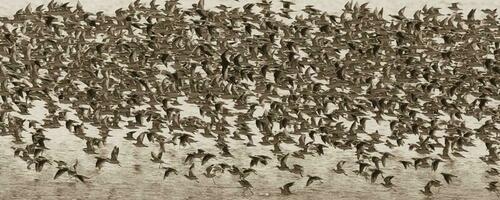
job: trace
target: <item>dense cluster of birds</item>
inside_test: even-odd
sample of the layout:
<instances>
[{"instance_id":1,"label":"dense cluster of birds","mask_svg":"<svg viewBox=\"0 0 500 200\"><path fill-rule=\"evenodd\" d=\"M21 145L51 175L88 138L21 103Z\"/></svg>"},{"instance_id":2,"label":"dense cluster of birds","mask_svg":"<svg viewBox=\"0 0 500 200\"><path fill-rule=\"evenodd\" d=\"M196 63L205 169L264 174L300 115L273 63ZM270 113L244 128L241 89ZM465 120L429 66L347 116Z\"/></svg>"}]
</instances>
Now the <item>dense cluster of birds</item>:
<instances>
[{"instance_id":1,"label":"dense cluster of birds","mask_svg":"<svg viewBox=\"0 0 500 200\"><path fill-rule=\"evenodd\" d=\"M153 0L147 5L135 0L126 8L116 10L115 16L86 12L79 3L75 6L53 2L32 9L30 5L9 17L1 18L0 78L1 82L1 139L12 138L13 155L26 162L28 168L41 173L45 167L57 167L56 180L66 174L84 183L92 180L78 171L78 159L95 159L95 170L105 170L106 165L133 165L120 161L120 146L108 143L107 137L120 137L139 148L152 151L150 161L164 171L163 180L182 173L188 179L196 182L200 179L194 167L206 168L202 176L213 180L227 172L236 177L244 195L254 194L248 176L275 167L282 173L293 173L296 180L284 180L278 192L284 195L293 194L298 180L306 179L306 188L325 181L336 174L360 178L392 189L394 176L383 172L388 164L402 169L427 170L422 173L440 173L447 184L460 177L438 168L440 164L462 159L480 159L490 166L484 169L491 181L484 189L499 194L496 178L500 173L494 166L498 160L500 109L498 105L500 86L500 40L496 10L479 10L484 17L479 19L476 9L462 12L457 3L451 4L449 14L442 14L440 8L426 6L407 17L403 8L396 14L385 17L383 9L370 9L367 4L347 2L339 15L329 14L310 5L296 11L293 2L282 0L280 10L271 9L272 2L265 0L235 8L222 5L206 10L203 0L189 8L180 8L176 0L168 0L162 7ZM66 161L50 157L52 139L44 134L64 125L68 130L58 134L73 135L81 140L81 148L89 157ZM331 175L317 175L298 164L293 164L293 160L324 156L328 157L327 148L349 151L356 155L350 160L332 162ZM165 149L196 148L180 160L187 169L174 168L164 158L170 156ZM44 101L45 119L26 119L35 101ZM465 158L462 152L475 145L486 145L486 155L476 158ZM406 158L378 150L380 146L416 152L418 157ZM438 179L430 179L421 192L425 195L433 195L433 189L445 185ZM180 99L198 108L196 115L184 116ZM235 142L243 145L244 156L233 156ZM391 129L386 132L373 131L373 124L388 125ZM99 156L100 148L114 146L110 156ZM465 123L472 118L481 123L477 128L469 128ZM98 127L99 137L93 137L87 132L90 126ZM214 149L197 148L199 143L211 143ZM345 162L360 166L354 170L344 169ZM114 133L115 129L129 129L125 136ZM231 160L249 162L244 166L231 164ZM254 152L267 146L270 151L260 154ZM67 117L74 111L77 118ZM26 134L31 134L31 141L25 138Z\"/></svg>"}]
</instances>

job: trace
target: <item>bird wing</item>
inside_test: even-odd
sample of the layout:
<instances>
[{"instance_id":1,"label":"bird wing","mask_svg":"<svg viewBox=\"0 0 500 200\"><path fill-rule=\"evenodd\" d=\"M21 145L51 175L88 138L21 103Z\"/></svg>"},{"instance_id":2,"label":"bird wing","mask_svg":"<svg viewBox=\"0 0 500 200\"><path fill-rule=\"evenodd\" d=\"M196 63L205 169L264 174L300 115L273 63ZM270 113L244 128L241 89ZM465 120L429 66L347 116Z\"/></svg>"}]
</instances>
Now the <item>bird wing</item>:
<instances>
[{"instance_id":1,"label":"bird wing","mask_svg":"<svg viewBox=\"0 0 500 200\"><path fill-rule=\"evenodd\" d=\"M86 143L87 150L89 150L93 149L93 146L90 140L87 140Z\"/></svg>"},{"instance_id":2,"label":"bird wing","mask_svg":"<svg viewBox=\"0 0 500 200\"><path fill-rule=\"evenodd\" d=\"M79 180L84 183L86 178L87 179L89 178L87 177L82 175L76 174L75 177Z\"/></svg>"},{"instance_id":3,"label":"bird wing","mask_svg":"<svg viewBox=\"0 0 500 200\"><path fill-rule=\"evenodd\" d=\"M98 157L96 157L97 159L95 166L97 168L101 168L103 164L106 160L106 159Z\"/></svg>"},{"instance_id":4,"label":"bird wing","mask_svg":"<svg viewBox=\"0 0 500 200\"><path fill-rule=\"evenodd\" d=\"M193 177L195 176L191 168L191 166L188 173L188 176ZM193 165L192 164L192 166L193 166Z\"/></svg>"},{"instance_id":5,"label":"bird wing","mask_svg":"<svg viewBox=\"0 0 500 200\"><path fill-rule=\"evenodd\" d=\"M164 179L169 176L170 172L169 169L166 169L164 173L163 179Z\"/></svg>"},{"instance_id":6,"label":"bird wing","mask_svg":"<svg viewBox=\"0 0 500 200\"><path fill-rule=\"evenodd\" d=\"M247 137L249 141L249 143L252 143L253 145L253 141L252 134L246 134Z\"/></svg>"},{"instance_id":7,"label":"bird wing","mask_svg":"<svg viewBox=\"0 0 500 200\"><path fill-rule=\"evenodd\" d=\"M473 20L474 18L474 16L476 9L473 9L468 13L467 18L469 20Z\"/></svg>"},{"instance_id":8,"label":"bird wing","mask_svg":"<svg viewBox=\"0 0 500 200\"><path fill-rule=\"evenodd\" d=\"M402 17L404 17L405 8L407 7L404 7L402 8L398 11L398 15Z\"/></svg>"},{"instance_id":9,"label":"bird wing","mask_svg":"<svg viewBox=\"0 0 500 200\"><path fill-rule=\"evenodd\" d=\"M377 179L379 174L381 173L380 170L374 170L371 175L371 181L372 183L376 182Z\"/></svg>"},{"instance_id":10,"label":"bird wing","mask_svg":"<svg viewBox=\"0 0 500 200\"><path fill-rule=\"evenodd\" d=\"M206 168L206 172L207 176L209 174L211 174L213 167L213 165L211 165Z\"/></svg>"},{"instance_id":11,"label":"bird wing","mask_svg":"<svg viewBox=\"0 0 500 200\"><path fill-rule=\"evenodd\" d=\"M142 121L142 114L140 113L138 113L134 116L135 118L136 123L140 124Z\"/></svg>"},{"instance_id":12,"label":"bird wing","mask_svg":"<svg viewBox=\"0 0 500 200\"><path fill-rule=\"evenodd\" d=\"M422 160L420 159L415 159L414 164L415 169L417 169L419 164Z\"/></svg>"},{"instance_id":13,"label":"bird wing","mask_svg":"<svg viewBox=\"0 0 500 200\"><path fill-rule=\"evenodd\" d=\"M113 160L117 160L117 157L119 153L119 147L115 146L113 149L112 153L111 154L111 159Z\"/></svg>"},{"instance_id":14,"label":"bird wing","mask_svg":"<svg viewBox=\"0 0 500 200\"><path fill-rule=\"evenodd\" d=\"M342 169L343 165L344 165L345 161L339 161L336 166L337 167L337 171L338 170Z\"/></svg>"},{"instance_id":15,"label":"bird wing","mask_svg":"<svg viewBox=\"0 0 500 200\"><path fill-rule=\"evenodd\" d=\"M77 167L79 163L79 162L80 161L76 160L72 167L73 167L73 169L75 172Z\"/></svg>"},{"instance_id":16,"label":"bird wing","mask_svg":"<svg viewBox=\"0 0 500 200\"><path fill-rule=\"evenodd\" d=\"M496 184L499 182L497 181L492 181L494 182L490 182L489 185L491 187L496 187Z\"/></svg>"},{"instance_id":17,"label":"bird wing","mask_svg":"<svg viewBox=\"0 0 500 200\"><path fill-rule=\"evenodd\" d=\"M386 184L390 184L393 177L394 179L394 176L393 176L388 176L384 178L384 181Z\"/></svg>"},{"instance_id":18,"label":"bird wing","mask_svg":"<svg viewBox=\"0 0 500 200\"><path fill-rule=\"evenodd\" d=\"M449 184L451 180L451 178L450 174L442 173L441 173L446 182Z\"/></svg>"},{"instance_id":19,"label":"bird wing","mask_svg":"<svg viewBox=\"0 0 500 200\"><path fill-rule=\"evenodd\" d=\"M285 166L287 166L286 161L289 155L290 154L287 154L283 156L280 160L280 165L284 167Z\"/></svg>"},{"instance_id":20,"label":"bird wing","mask_svg":"<svg viewBox=\"0 0 500 200\"><path fill-rule=\"evenodd\" d=\"M126 133L126 137L131 138L132 138L134 133L136 133L136 131L131 131Z\"/></svg>"},{"instance_id":21,"label":"bird wing","mask_svg":"<svg viewBox=\"0 0 500 200\"><path fill-rule=\"evenodd\" d=\"M202 165L203 165L207 162L212 158L215 157L213 154L206 154L202 159Z\"/></svg>"},{"instance_id":22,"label":"bird wing","mask_svg":"<svg viewBox=\"0 0 500 200\"><path fill-rule=\"evenodd\" d=\"M197 4L199 9L204 10L204 6L205 2L204 0L199 0L198 4Z\"/></svg>"},{"instance_id":23,"label":"bird wing","mask_svg":"<svg viewBox=\"0 0 500 200\"><path fill-rule=\"evenodd\" d=\"M163 179L164 179L170 175L171 172L172 174L172 172L176 174L177 174L175 169L168 167L166 168L164 169L166 169L164 175Z\"/></svg>"},{"instance_id":24,"label":"bird wing","mask_svg":"<svg viewBox=\"0 0 500 200\"><path fill-rule=\"evenodd\" d=\"M363 172L364 170L369 164L365 163L360 163L359 166L359 173Z\"/></svg>"},{"instance_id":25,"label":"bird wing","mask_svg":"<svg viewBox=\"0 0 500 200\"><path fill-rule=\"evenodd\" d=\"M136 139L138 144L142 144L146 133L144 132L140 134L137 138L138 139Z\"/></svg>"},{"instance_id":26,"label":"bird wing","mask_svg":"<svg viewBox=\"0 0 500 200\"><path fill-rule=\"evenodd\" d=\"M68 171L68 168L64 167L64 168L59 169L56 173L53 179L55 180L56 179L63 174Z\"/></svg>"},{"instance_id":27,"label":"bird wing","mask_svg":"<svg viewBox=\"0 0 500 200\"><path fill-rule=\"evenodd\" d=\"M185 163L192 161L192 160L194 156L193 154L189 153L185 159L184 162Z\"/></svg>"},{"instance_id":28,"label":"bird wing","mask_svg":"<svg viewBox=\"0 0 500 200\"><path fill-rule=\"evenodd\" d=\"M431 182L429 182L425 185L424 190L426 193L431 193Z\"/></svg>"},{"instance_id":29,"label":"bird wing","mask_svg":"<svg viewBox=\"0 0 500 200\"><path fill-rule=\"evenodd\" d=\"M265 165L269 164L268 163L267 159L260 158L259 160L261 164Z\"/></svg>"},{"instance_id":30,"label":"bird wing","mask_svg":"<svg viewBox=\"0 0 500 200\"><path fill-rule=\"evenodd\" d=\"M250 167L252 167L258 164L259 160L259 158L254 156L250 156L251 160L250 165Z\"/></svg>"},{"instance_id":31,"label":"bird wing","mask_svg":"<svg viewBox=\"0 0 500 200\"><path fill-rule=\"evenodd\" d=\"M264 160L272 159L271 158L271 157L264 155L258 155L258 157Z\"/></svg>"},{"instance_id":32,"label":"bird wing","mask_svg":"<svg viewBox=\"0 0 500 200\"><path fill-rule=\"evenodd\" d=\"M306 183L306 187L310 185L310 183L311 185L314 180L314 178L313 177L309 177Z\"/></svg>"},{"instance_id":33,"label":"bird wing","mask_svg":"<svg viewBox=\"0 0 500 200\"><path fill-rule=\"evenodd\" d=\"M436 171L439 165L440 160L436 160L432 162L432 168L435 172Z\"/></svg>"},{"instance_id":34,"label":"bird wing","mask_svg":"<svg viewBox=\"0 0 500 200\"><path fill-rule=\"evenodd\" d=\"M148 132L146 133L148 141L150 142L154 142L154 138L155 134L154 132Z\"/></svg>"}]
</instances>

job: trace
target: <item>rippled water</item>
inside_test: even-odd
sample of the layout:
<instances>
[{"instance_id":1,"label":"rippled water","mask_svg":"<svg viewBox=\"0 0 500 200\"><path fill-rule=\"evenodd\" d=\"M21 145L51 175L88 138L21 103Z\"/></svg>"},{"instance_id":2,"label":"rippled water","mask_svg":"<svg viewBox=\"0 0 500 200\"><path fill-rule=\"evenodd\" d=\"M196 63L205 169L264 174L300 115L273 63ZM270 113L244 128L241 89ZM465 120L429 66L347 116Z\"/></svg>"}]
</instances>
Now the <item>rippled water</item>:
<instances>
[{"instance_id":1,"label":"rippled water","mask_svg":"<svg viewBox=\"0 0 500 200\"><path fill-rule=\"evenodd\" d=\"M477 158L487 151L482 143L462 154L467 158L444 162L437 171L433 172L428 168L416 170L410 168L406 170L396 161L403 159L408 160L412 157L420 157L417 153L408 151L406 146L389 150L397 157L390 160L383 170L386 175L394 175L393 183L396 185L392 191L380 185L381 179L375 184L368 183L363 177L354 175L351 171L357 168L357 164L353 162L355 157L354 152L330 148L326 149L324 156L309 157L305 160L289 157L288 164L300 164L304 166L305 174L320 176L324 179L323 183L305 187L306 178L286 172L282 172L271 166L278 165L277 159L270 162L268 166L256 166L257 174L248 178L255 188L255 196L242 196L242 190L237 183L237 178L227 173L215 179L216 184L201 175L204 171L196 161L195 173L200 179L199 183L188 180L181 175L188 172L183 163L185 154L200 148L217 155L218 150L213 146L214 142L197 135L195 137L199 142L191 146L183 147L169 145L163 157L167 166L171 166L179 170L179 176L171 176L162 181L163 170L149 160L151 151L157 151L157 144L146 143L150 147L138 148L132 145L133 141L127 141L122 138L126 130L111 130L107 143L99 151L101 155L109 155L114 145L120 146L119 159L123 166L105 164L101 171L97 171L94 167L95 160L93 155L88 155L81 150L86 146L83 142L63 127L46 132L46 136L52 139L45 144L51 149L44 155L49 158L68 161L78 159L80 163L79 173L90 176L89 183L83 184L64 176L56 180L51 180L57 169L47 165L41 173L26 169L26 163L18 158L13 159L12 145L10 137L0 137L0 181L1 187L0 196L5 199L86 199L91 197L98 199L248 199L305 199L309 198L326 199L333 197L337 199L400 199L404 198L419 199L425 197L418 191L431 179L442 179L440 172L448 172L459 176L453 183L437 189L433 198L440 199L494 199L497 195L487 192L484 188L488 182L496 179L487 176L485 171L489 167ZM250 159L246 155L264 154L269 155L270 147L248 147L241 142L229 140L234 156L242 159L226 159L218 156L217 160L241 166L249 166ZM292 188L293 195L286 197L280 196L278 187L290 181L297 181ZM379 125L371 121L367 127L368 133L378 129L381 134L389 133L387 121ZM331 171L339 160L349 161L344 166L349 176L335 174ZM36 102L32 112L36 114L28 118L41 119L46 112L41 102ZM97 136L98 130L89 125L88 136ZM298 150L293 146L281 145L283 150ZM473 127L485 122L478 123L471 119L467 125ZM382 144L376 146L379 151L390 151ZM25 138L29 141L29 133L24 133ZM184 106L186 110L194 111ZM185 116L190 112L183 112Z\"/></svg>"},{"instance_id":2,"label":"rippled water","mask_svg":"<svg viewBox=\"0 0 500 200\"><path fill-rule=\"evenodd\" d=\"M353 151L345 151L331 147L326 149L323 156L309 157L305 160L289 157L288 164L300 164L304 166L305 174L320 176L324 179L323 183L305 187L306 178L286 172L282 172L273 166L278 164L277 160L272 160L268 166L257 166L257 175L251 175L248 179L254 186L255 196L242 196L242 191L235 177L227 173L215 179L216 184L201 175L205 169L196 161L195 173L199 178L199 183L188 180L181 175L188 173L183 162L186 152L192 152L200 148L217 155L219 151L213 146L214 142L195 134L197 142L191 146L182 147L169 145L163 157L167 166L171 166L179 170L179 175L162 180L164 171L150 161L150 151L158 151L158 145L147 143L149 147L139 148L132 145L133 141L123 140L124 133L128 130L112 130L106 145L99 149L99 154L108 156L114 145L119 146L121 167L106 163L101 171L97 171L94 167L95 162L94 155L88 155L82 151L86 144L63 127L47 131L46 136L52 140L45 142L49 149L45 157L68 161L78 160L80 164L79 173L92 177L87 184L82 184L65 175L54 181L53 176L57 170L54 166L46 166L41 173L26 169L26 162L13 157L11 137L0 137L0 199L184 199L404 199L422 199L426 198L418 191L431 179L443 180L439 172L447 172L458 176L452 183L435 190L434 199L494 199L498 198L494 193L490 193L484 189L488 182L499 179L487 176L485 170L490 167L477 158L487 152L484 144L478 143L476 147L470 147L463 154L466 158L441 163L439 170L434 172L428 168L416 170L410 168L405 170L397 160L409 160L413 157L421 157L417 153L408 151L406 146L390 150L382 144L376 146L379 151L389 151L397 156L388 161L387 167L383 169L385 175L394 175L393 183L396 185L392 191L380 185L381 179L372 185L363 178L352 173L358 166L353 161L355 157ZM271 147L248 147L241 141L228 140L234 156L242 159L227 159L219 156L216 162L227 162L241 167L249 165L250 160L247 155L268 154ZM392 12L404 5L415 8L426 4L444 7L449 1L400 1L395 3L385 0L383 1L370 1L375 6L390 6L385 8ZM85 8L92 11L97 10L113 11L118 7L126 6L128 1L90 1L82 1ZM298 1L297 7L306 4L314 4L326 10L337 11L343 4L336 1L321 0L323 1ZM18 9L24 7L26 1L6 1L0 7L0 15L9 15ZM367 127L368 132L378 131L383 135L389 134L388 121L378 125L370 120ZM488 7L497 9L500 5L499 1L480 4L476 1L462 1L464 8L473 7L481 8ZM41 102L35 102L36 106L29 111L34 115L26 117L33 119L43 119L46 112ZM279 195L279 187L291 181L296 181L292 189L293 195L284 197ZM349 161L344 166L349 176L335 174L331 171L339 160ZM184 102L182 116L197 115L198 109ZM466 119L467 126L473 128L482 125L486 119L480 122L473 119ZM88 136L98 136L98 130L86 123ZM294 145L282 145L283 151L298 150ZM24 132L25 141L29 141L30 133ZM215 5L226 1L211 1ZM185 6L195 1L184 1ZM36 4L49 1L31 1ZM231 4L240 5L241 3L229 1ZM259 142L260 138L254 137L255 143ZM69 106L58 104L64 108ZM249 124L254 130L256 126ZM436 156L437 152L430 155Z\"/></svg>"}]
</instances>

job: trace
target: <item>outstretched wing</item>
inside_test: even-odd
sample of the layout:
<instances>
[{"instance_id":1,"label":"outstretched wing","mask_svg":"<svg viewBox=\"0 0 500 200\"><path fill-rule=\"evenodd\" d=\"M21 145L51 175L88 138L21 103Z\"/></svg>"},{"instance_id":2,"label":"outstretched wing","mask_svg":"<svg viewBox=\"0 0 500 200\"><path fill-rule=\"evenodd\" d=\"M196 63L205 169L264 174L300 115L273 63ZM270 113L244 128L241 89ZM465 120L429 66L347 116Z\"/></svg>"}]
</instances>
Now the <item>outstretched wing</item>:
<instances>
[{"instance_id":1,"label":"outstretched wing","mask_svg":"<svg viewBox=\"0 0 500 200\"><path fill-rule=\"evenodd\" d=\"M75 175L74 175L77 179L84 183L85 183L85 179L90 179L88 177L81 175L77 174Z\"/></svg>"},{"instance_id":2,"label":"outstretched wing","mask_svg":"<svg viewBox=\"0 0 500 200\"><path fill-rule=\"evenodd\" d=\"M115 146L113 149L112 153L111 154L111 160L117 160L117 159L119 152L119 147Z\"/></svg>"},{"instance_id":3,"label":"outstretched wing","mask_svg":"<svg viewBox=\"0 0 500 200\"><path fill-rule=\"evenodd\" d=\"M344 166L345 161L339 161L336 166L338 170L339 169L342 169L343 164Z\"/></svg>"},{"instance_id":4,"label":"outstretched wing","mask_svg":"<svg viewBox=\"0 0 500 200\"><path fill-rule=\"evenodd\" d=\"M384 181L386 184L390 184L393 177L394 179L394 176L393 176L388 176L384 178Z\"/></svg>"},{"instance_id":5,"label":"outstretched wing","mask_svg":"<svg viewBox=\"0 0 500 200\"><path fill-rule=\"evenodd\" d=\"M101 169L103 165L106 160L106 159L100 157L96 157L97 160L95 166L96 168Z\"/></svg>"},{"instance_id":6,"label":"outstretched wing","mask_svg":"<svg viewBox=\"0 0 500 200\"><path fill-rule=\"evenodd\" d=\"M142 144L146 133L144 132L140 134L137 138L138 139L136 139L138 144Z\"/></svg>"},{"instance_id":7,"label":"outstretched wing","mask_svg":"<svg viewBox=\"0 0 500 200\"><path fill-rule=\"evenodd\" d=\"M280 160L280 165L283 166L287 166L286 162L289 155L290 154L287 154L283 156Z\"/></svg>"},{"instance_id":8,"label":"outstretched wing","mask_svg":"<svg viewBox=\"0 0 500 200\"><path fill-rule=\"evenodd\" d=\"M204 5L205 1L203 0L199 0L198 4L197 5L198 9L204 10Z\"/></svg>"},{"instance_id":9,"label":"outstretched wing","mask_svg":"<svg viewBox=\"0 0 500 200\"><path fill-rule=\"evenodd\" d=\"M64 167L64 168L59 169L56 173L53 179L55 180L56 179L63 174L68 171L68 168Z\"/></svg>"}]
</instances>

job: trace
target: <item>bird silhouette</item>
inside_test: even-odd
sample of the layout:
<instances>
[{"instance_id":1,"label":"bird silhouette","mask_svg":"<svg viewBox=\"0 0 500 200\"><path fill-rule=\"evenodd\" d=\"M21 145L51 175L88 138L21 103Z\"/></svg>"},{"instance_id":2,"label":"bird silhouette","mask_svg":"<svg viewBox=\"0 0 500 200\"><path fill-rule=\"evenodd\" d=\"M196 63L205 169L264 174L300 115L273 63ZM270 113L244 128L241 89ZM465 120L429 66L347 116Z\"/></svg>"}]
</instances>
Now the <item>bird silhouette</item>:
<instances>
[{"instance_id":1,"label":"bird silhouette","mask_svg":"<svg viewBox=\"0 0 500 200\"><path fill-rule=\"evenodd\" d=\"M457 176L452 174L446 173L441 173L441 174L448 185L449 184L450 184L452 180L452 178L456 178Z\"/></svg>"},{"instance_id":2,"label":"bird silhouette","mask_svg":"<svg viewBox=\"0 0 500 200\"><path fill-rule=\"evenodd\" d=\"M263 0L232 7L227 4L213 7L200 0L188 7L180 6L180 2L172 0L161 6L154 0L146 4L137 0L109 15L105 11L89 12L80 4L50 2L32 9L30 4L9 17L0 17L3 40L0 44L0 135L12 142L14 158L8 156L6 161L22 161L41 178L55 162L54 180L61 181L65 174L85 184L90 178L77 172L77 164L70 166L59 157L71 156L73 141L81 145L85 154L77 159L96 159L96 170L129 164L142 158L145 149L151 153L150 162L132 164L133 175L140 176L151 165L158 164L164 174L163 179L178 173L178 164L191 165L183 177L200 183L194 168L198 161L204 167L203 176L215 183L215 179L227 181L224 172L228 172L243 188L244 195L253 188L249 181L256 184L284 173L296 178L317 169L313 166L328 166L329 156L340 150L355 154L337 162L333 172L346 175L347 169L359 176L345 176L346 180L362 177L375 184L380 175L384 187L394 190L393 177L383 174L402 164L405 170L412 166L416 171L396 170L398 177L411 174L422 179L436 174L420 174L424 168L439 171L448 185L458 176L441 171L450 164L476 158L490 166L498 163L499 110L498 105L500 43L497 39L497 8L462 10L460 2L440 8L426 5L409 14L405 6L393 13L384 12L384 8L372 8L366 3L346 2L338 13L332 14L314 5L298 7L298 3L286 0L275 2ZM421 191L423 195L431 196L433 187L442 187L440 180L430 180ZM309 175L305 186L335 178L332 173L321 177ZM280 187L281 195L289 195L296 180ZM487 179L493 178L500 174L496 168L486 167ZM489 179L488 191L498 193L495 181ZM479 156L472 147L484 144L485 148ZM113 149L109 157L102 155L112 145ZM468 178L454 184L467 184ZM122 144L124 140L132 141L132 145ZM280 173L271 173L276 166ZM119 172L131 169L123 166ZM94 176L103 176L100 170Z\"/></svg>"},{"instance_id":3,"label":"bird silhouette","mask_svg":"<svg viewBox=\"0 0 500 200\"><path fill-rule=\"evenodd\" d=\"M294 182L291 182L287 183L281 187L280 188L281 194L284 195L290 195L293 193L290 190L290 189L294 184Z\"/></svg>"},{"instance_id":4,"label":"bird silhouette","mask_svg":"<svg viewBox=\"0 0 500 200\"><path fill-rule=\"evenodd\" d=\"M164 177L163 175L163 180L167 178L169 176L171 175L169 174L175 173L173 174L177 175L177 170L173 168L169 167L163 167L164 170L165 168Z\"/></svg>"},{"instance_id":5,"label":"bird silhouette","mask_svg":"<svg viewBox=\"0 0 500 200\"><path fill-rule=\"evenodd\" d=\"M321 182L323 179L321 177L315 176L307 175L308 178L306 183L306 187L307 187L313 183L317 181Z\"/></svg>"},{"instance_id":6,"label":"bird silhouette","mask_svg":"<svg viewBox=\"0 0 500 200\"><path fill-rule=\"evenodd\" d=\"M243 195L245 195L246 191L249 191L252 195L254 194L252 190L253 187L250 182L244 179L240 179L238 182L244 190L243 191Z\"/></svg>"}]
</instances>

